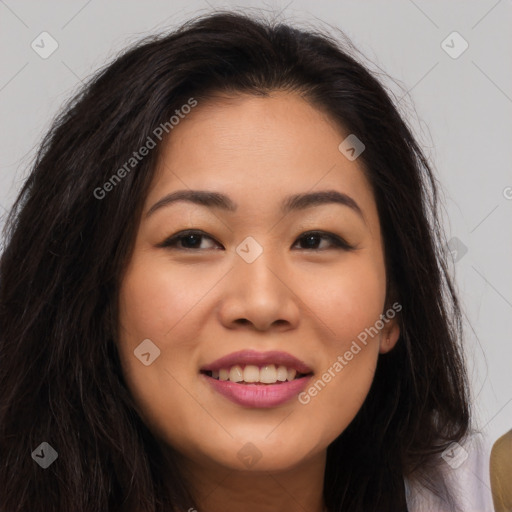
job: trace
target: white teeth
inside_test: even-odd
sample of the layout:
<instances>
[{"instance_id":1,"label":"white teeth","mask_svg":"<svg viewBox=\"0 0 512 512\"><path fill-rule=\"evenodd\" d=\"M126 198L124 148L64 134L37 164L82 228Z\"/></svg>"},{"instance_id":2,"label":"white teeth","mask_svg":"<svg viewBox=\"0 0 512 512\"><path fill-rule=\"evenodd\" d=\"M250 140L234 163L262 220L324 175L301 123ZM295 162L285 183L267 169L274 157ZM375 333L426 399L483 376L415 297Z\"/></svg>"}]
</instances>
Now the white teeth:
<instances>
[{"instance_id":1,"label":"white teeth","mask_svg":"<svg viewBox=\"0 0 512 512\"><path fill-rule=\"evenodd\" d=\"M275 383L277 380L277 374L275 365L271 364L272 365L267 365L262 367L260 370L260 376L259 378L260 382L265 383L270 383L268 384Z\"/></svg>"},{"instance_id":2,"label":"white teeth","mask_svg":"<svg viewBox=\"0 0 512 512\"><path fill-rule=\"evenodd\" d=\"M295 369L288 369L287 372L287 379L290 381L294 379L297 373Z\"/></svg>"},{"instance_id":3,"label":"white teeth","mask_svg":"<svg viewBox=\"0 0 512 512\"><path fill-rule=\"evenodd\" d=\"M277 366L273 364L265 365L260 368L255 365L246 365L243 369L241 365L235 365L229 368L224 368L217 371L212 371L211 376L216 379L223 381L229 381L237 383L243 382L248 383L257 383L272 384L279 382L291 381L295 379L297 375L297 371L293 368L288 368L283 365Z\"/></svg>"},{"instance_id":4,"label":"white teeth","mask_svg":"<svg viewBox=\"0 0 512 512\"><path fill-rule=\"evenodd\" d=\"M233 382L240 382L244 380L244 372L241 367L242 366L236 365L230 369L229 374L229 380Z\"/></svg>"},{"instance_id":5,"label":"white teeth","mask_svg":"<svg viewBox=\"0 0 512 512\"><path fill-rule=\"evenodd\" d=\"M247 365L244 369L243 371L244 381L249 383L258 382L260 379L260 372L258 367L253 365Z\"/></svg>"},{"instance_id":6,"label":"white teeth","mask_svg":"<svg viewBox=\"0 0 512 512\"><path fill-rule=\"evenodd\" d=\"M288 371L286 367L282 365L279 365L277 369L277 374L276 376L277 380L283 382L287 380Z\"/></svg>"}]
</instances>

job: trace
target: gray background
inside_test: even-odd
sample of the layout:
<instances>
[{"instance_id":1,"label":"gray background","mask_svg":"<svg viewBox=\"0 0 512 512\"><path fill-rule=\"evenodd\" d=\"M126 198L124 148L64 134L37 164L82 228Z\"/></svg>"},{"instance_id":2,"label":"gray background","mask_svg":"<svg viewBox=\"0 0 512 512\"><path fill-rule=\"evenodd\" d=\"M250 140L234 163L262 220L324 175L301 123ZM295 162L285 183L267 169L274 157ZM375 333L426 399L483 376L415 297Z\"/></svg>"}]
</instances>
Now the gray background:
<instances>
[{"instance_id":1,"label":"gray background","mask_svg":"<svg viewBox=\"0 0 512 512\"><path fill-rule=\"evenodd\" d=\"M0 75L0 116L2 128L0 143L0 225L28 171L39 142L63 103L81 85L81 81L111 60L125 46L151 33L172 28L192 16L210 11L212 7L256 7L275 13L283 11L280 19L303 26L329 24L344 31L369 60L368 65L391 75L395 81L383 80L394 93L402 113L406 115L438 174L442 186L445 209L445 226L451 249L459 249L452 267L466 314L466 348L474 397L477 424L492 442L512 427L512 231L509 226L512 207L512 30L512 4L511 0L453 1L326 1L307 2L303 0L264 2L148 1L26 1L0 0L0 49L2 60ZM58 49L46 59L41 58L30 45L44 30L58 42ZM440 44L455 30L469 43L468 49L457 58L450 57ZM451 36L446 43L458 50L461 44Z\"/></svg>"}]
</instances>

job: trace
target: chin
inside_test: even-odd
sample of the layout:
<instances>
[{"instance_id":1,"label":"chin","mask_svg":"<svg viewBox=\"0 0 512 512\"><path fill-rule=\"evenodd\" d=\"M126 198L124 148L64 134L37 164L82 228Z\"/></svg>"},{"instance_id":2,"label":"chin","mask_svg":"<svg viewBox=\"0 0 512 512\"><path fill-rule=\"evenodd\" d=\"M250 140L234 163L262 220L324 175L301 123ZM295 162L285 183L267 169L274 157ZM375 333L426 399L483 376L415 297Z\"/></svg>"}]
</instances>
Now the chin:
<instances>
[{"instance_id":1,"label":"chin","mask_svg":"<svg viewBox=\"0 0 512 512\"><path fill-rule=\"evenodd\" d=\"M272 434L266 440L267 432L255 432L250 436L246 430L243 436L237 434L235 430L226 426L227 431L233 436L232 438L225 432L220 436L204 436L200 439L193 439L167 440L165 444L176 447L178 452L186 459L204 467L216 470L220 467L230 471L244 471L256 472L263 471L278 472L291 470L323 449L312 443L305 443L308 437L306 432L290 437L286 430Z\"/></svg>"},{"instance_id":2,"label":"chin","mask_svg":"<svg viewBox=\"0 0 512 512\"><path fill-rule=\"evenodd\" d=\"M297 445L286 447L264 446L249 441L241 447L237 444L234 456L227 457L228 452L223 452L222 460L215 461L231 470L257 472L284 472L289 471L300 465L308 458L309 454L306 447L302 446L299 451Z\"/></svg>"}]
</instances>

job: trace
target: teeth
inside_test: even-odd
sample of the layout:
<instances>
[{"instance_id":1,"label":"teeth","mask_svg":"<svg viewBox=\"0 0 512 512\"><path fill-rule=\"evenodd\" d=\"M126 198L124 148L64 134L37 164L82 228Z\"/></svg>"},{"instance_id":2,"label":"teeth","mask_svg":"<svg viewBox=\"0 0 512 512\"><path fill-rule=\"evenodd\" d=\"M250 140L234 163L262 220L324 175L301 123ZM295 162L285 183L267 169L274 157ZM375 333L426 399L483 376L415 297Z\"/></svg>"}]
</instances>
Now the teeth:
<instances>
[{"instance_id":1,"label":"teeth","mask_svg":"<svg viewBox=\"0 0 512 512\"><path fill-rule=\"evenodd\" d=\"M282 365L279 365L277 369L276 376L277 380L283 382L287 380L288 371L286 367Z\"/></svg>"},{"instance_id":2,"label":"teeth","mask_svg":"<svg viewBox=\"0 0 512 512\"><path fill-rule=\"evenodd\" d=\"M263 366L260 370L260 382L265 383L275 383L277 380L277 373L275 365L271 364L273 365L269 365Z\"/></svg>"},{"instance_id":3,"label":"teeth","mask_svg":"<svg viewBox=\"0 0 512 512\"><path fill-rule=\"evenodd\" d=\"M244 370L239 365L235 365L230 369L229 374L229 380L233 382L240 382L244 380Z\"/></svg>"},{"instance_id":4,"label":"teeth","mask_svg":"<svg viewBox=\"0 0 512 512\"><path fill-rule=\"evenodd\" d=\"M253 365L248 365L244 368L243 373L243 379L244 381L249 383L258 382L260 379L260 372L258 367Z\"/></svg>"},{"instance_id":5,"label":"teeth","mask_svg":"<svg viewBox=\"0 0 512 512\"><path fill-rule=\"evenodd\" d=\"M212 371L211 376L216 379L223 381L229 381L238 383L242 382L249 383L257 383L272 384L279 382L292 381L297 377L298 373L294 368L288 368L283 365L277 366L273 364L265 365L260 368L255 365L247 365L243 367L240 365L235 365L230 368L224 368L217 371Z\"/></svg>"}]
</instances>

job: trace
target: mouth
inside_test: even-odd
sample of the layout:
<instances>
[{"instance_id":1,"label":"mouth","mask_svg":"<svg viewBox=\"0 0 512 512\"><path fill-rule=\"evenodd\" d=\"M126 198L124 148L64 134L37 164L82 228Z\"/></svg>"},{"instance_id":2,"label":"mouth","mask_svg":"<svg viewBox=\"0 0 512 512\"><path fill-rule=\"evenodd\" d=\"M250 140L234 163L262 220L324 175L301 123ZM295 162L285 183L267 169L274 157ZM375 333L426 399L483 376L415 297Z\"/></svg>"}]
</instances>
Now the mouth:
<instances>
[{"instance_id":1,"label":"mouth","mask_svg":"<svg viewBox=\"0 0 512 512\"><path fill-rule=\"evenodd\" d=\"M305 363L290 354L280 351L259 352L252 350L243 350L220 358L202 367L200 372L216 380L240 383L250 383L273 384L294 380L312 374L312 369Z\"/></svg>"},{"instance_id":2,"label":"mouth","mask_svg":"<svg viewBox=\"0 0 512 512\"><path fill-rule=\"evenodd\" d=\"M301 361L287 353L274 351L263 353L248 350L231 354L215 361L201 368L200 373L204 377L211 388L238 405L254 408L266 408L278 406L289 401L299 394L306 386L313 374L311 368Z\"/></svg>"}]
</instances>

